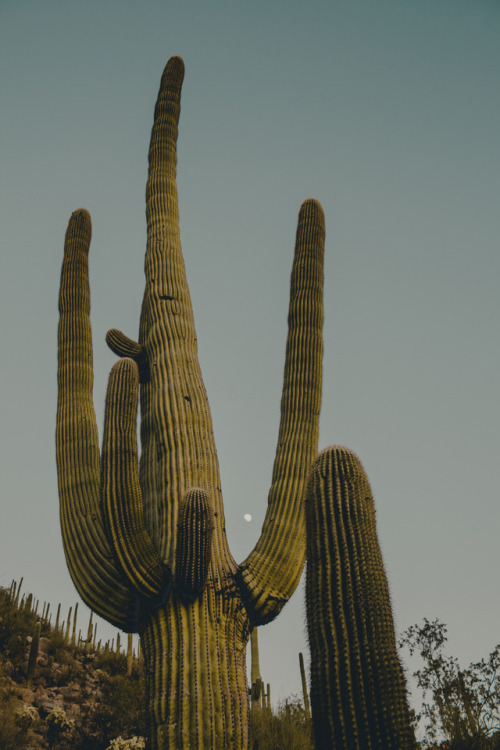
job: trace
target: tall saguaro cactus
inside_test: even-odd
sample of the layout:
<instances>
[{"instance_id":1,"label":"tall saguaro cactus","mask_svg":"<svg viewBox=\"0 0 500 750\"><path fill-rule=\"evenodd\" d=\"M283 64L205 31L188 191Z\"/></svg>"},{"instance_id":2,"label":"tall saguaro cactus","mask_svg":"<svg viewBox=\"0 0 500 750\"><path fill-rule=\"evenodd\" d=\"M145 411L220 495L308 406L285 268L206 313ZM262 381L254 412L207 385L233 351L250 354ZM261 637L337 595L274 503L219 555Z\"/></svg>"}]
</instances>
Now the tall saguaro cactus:
<instances>
[{"instance_id":1,"label":"tall saguaro cactus","mask_svg":"<svg viewBox=\"0 0 500 750\"><path fill-rule=\"evenodd\" d=\"M218 464L208 402L198 362L195 328L180 243L176 179L176 143L184 65L179 57L169 60L162 77L151 138L146 196L147 242L145 265L146 284L137 343L114 328L106 335L109 346L122 358L112 369L107 393L103 445L100 455L92 395L93 378L88 256L91 233L90 215L83 208L74 212L68 226L61 279L58 376L57 451L62 532L69 571L82 598L97 613L122 630L140 633L145 661L152 748L246 748L248 701L246 681L245 649L251 627L267 623L277 615L298 584L305 558L305 526L302 498L307 476L317 451L321 389L324 216L316 200L307 200L300 209L291 281L289 321L279 433L267 510L260 538L248 558L238 565L231 554L226 537ZM139 395L141 404L141 455L139 463L136 428Z\"/></svg>"},{"instance_id":2,"label":"tall saguaro cactus","mask_svg":"<svg viewBox=\"0 0 500 750\"><path fill-rule=\"evenodd\" d=\"M306 499L307 543L306 609L311 661L311 701L316 750L412 750L417 747L410 723L404 675L397 653L390 596L376 531L375 512L370 485L358 457L349 449L334 447L321 452L315 462L308 482Z\"/></svg>"}]
</instances>

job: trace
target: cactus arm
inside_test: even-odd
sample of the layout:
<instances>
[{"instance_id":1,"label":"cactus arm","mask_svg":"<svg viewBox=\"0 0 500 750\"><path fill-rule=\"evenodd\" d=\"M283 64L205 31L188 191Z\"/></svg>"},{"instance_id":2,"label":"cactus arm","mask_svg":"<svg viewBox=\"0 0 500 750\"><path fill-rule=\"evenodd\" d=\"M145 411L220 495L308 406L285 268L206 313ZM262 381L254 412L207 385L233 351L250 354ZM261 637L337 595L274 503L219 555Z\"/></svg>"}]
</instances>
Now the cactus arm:
<instances>
[{"instance_id":1,"label":"cactus arm","mask_svg":"<svg viewBox=\"0 0 500 750\"><path fill-rule=\"evenodd\" d=\"M58 333L58 399L56 429L56 452L60 501L60 519L66 559L71 576L80 595L86 604L111 623L124 630L135 628L136 604L114 562L112 551L105 534L99 501L99 479L100 471L97 427L92 397L93 377L91 328L89 319L90 295L88 276L88 254L91 236L90 216L84 208L73 212L66 234L59 300L60 319Z\"/></svg>"},{"instance_id":2,"label":"cactus arm","mask_svg":"<svg viewBox=\"0 0 500 750\"><path fill-rule=\"evenodd\" d=\"M207 491L197 488L193 488L187 492L179 506L177 534L176 567L175 583L180 595L188 602L200 595L204 589L207 578L211 553L214 523L213 509Z\"/></svg>"},{"instance_id":3,"label":"cactus arm","mask_svg":"<svg viewBox=\"0 0 500 750\"><path fill-rule=\"evenodd\" d=\"M133 359L136 362L139 369L139 379L141 383L148 382L150 378L149 363L147 357L147 353L144 346L130 339L117 329L110 329L106 335L106 342L111 350L120 357L125 357Z\"/></svg>"},{"instance_id":4,"label":"cactus arm","mask_svg":"<svg viewBox=\"0 0 500 750\"><path fill-rule=\"evenodd\" d=\"M180 239L178 202L176 182L177 140L181 88L185 67L180 57L173 57L168 62L163 73L156 105L149 152L149 166L146 190L146 213L148 232L145 265L146 285L141 315L139 342L146 349L151 375L150 382L141 384L141 447L140 478L144 502L146 524L163 560L174 570L178 506L186 491L196 486L207 491L214 509L214 531L210 572L219 586L226 575L236 570L236 565L228 550L218 464L210 410L198 360L196 334Z\"/></svg>"},{"instance_id":5,"label":"cactus arm","mask_svg":"<svg viewBox=\"0 0 500 750\"><path fill-rule=\"evenodd\" d=\"M159 598L164 599L168 591L171 575L163 563L147 532L144 524L142 495L139 480L137 438L137 419L139 376L138 367L133 360L125 358L115 364L111 372L107 389L101 468L101 497L108 537L112 545L117 563L136 593L148 600Z\"/></svg>"},{"instance_id":6,"label":"cactus arm","mask_svg":"<svg viewBox=\"0 0 500 750\"><path fill-rule=\"evenodd\" d=\"M294 261L292 270L288 322L289 327L287 341L279 434L267 510L260 538L252 552L240 566L239 573L240 587L253 624L262 624L274 618L291 595L299 582L305 559L305 522L302 497L310 467L317 453L321 396L322 338L323 310L322 295L323 291L324 217L320 203L309 198L301 207L297 229Z\"/></svg>"}]
</instances>

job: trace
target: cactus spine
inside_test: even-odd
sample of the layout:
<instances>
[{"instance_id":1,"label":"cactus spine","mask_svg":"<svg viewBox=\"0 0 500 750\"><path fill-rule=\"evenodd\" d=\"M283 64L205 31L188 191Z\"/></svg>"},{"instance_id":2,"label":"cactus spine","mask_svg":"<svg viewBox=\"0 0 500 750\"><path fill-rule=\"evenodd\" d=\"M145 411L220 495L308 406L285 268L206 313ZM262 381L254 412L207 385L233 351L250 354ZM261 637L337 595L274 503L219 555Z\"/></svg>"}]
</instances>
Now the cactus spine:
<instances>
[{"instance_id":1,"label":"cactus spine","mask_svg":"<svg viewBox=\"0 0 500 750\"><path fill-rule=\"evenodd\" d=\"M306 607L311 660L311 701L316 750L407 750L417 747L410 724L405 681L397 653L389 591L376 531L375 512L371 489L362 465L354 453L344 448L334 447L322 451L314 463L306 493L307 550Z\"/></svg>"},{"instance_id":2,"label":"cactus spine","mask_svg":"<svg viewBox=\"0 0 500 750\"><path fill-rule=\"evenodd\" d=\"M290 291L289 322L279 434L267 510L260 539L246 560L238 565L231 554L226 536L218 465L209 406L198 363L195 327L181 250L176 181L176 145L184 65L179 57L170 59L162 77L151 138L146 196L147 242L145 265L146 283L137 343L114 328L107 335L108 345L122 358L111 371L106 404L103 444L100 457L92 395L93 380L88 255L91 233L90 215L82 208L73 213L67 230L60 293L57 452L62 531L68 567L81 597L93 610L123 631L140 633L147 677L151 748L247 748L248 705L245 652L250 629L275 618L298 585L305 558L305 525L302 493L317 450L321 388L324 216L318 201L309 199L300 208ZM141 455L139 467L136 426L139 391L141 404Z\"/></svg>"}]
</instances>

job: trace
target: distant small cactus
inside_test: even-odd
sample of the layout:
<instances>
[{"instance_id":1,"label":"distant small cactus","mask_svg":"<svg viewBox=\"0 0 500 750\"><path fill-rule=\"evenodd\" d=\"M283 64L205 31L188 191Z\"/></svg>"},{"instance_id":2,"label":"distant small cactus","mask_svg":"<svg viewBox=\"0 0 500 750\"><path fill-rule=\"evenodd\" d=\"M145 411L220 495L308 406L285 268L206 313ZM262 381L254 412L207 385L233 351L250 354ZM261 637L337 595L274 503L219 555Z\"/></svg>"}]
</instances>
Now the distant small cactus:
<instances>
[{"instance_id":1,"label":"distant small cactus","mask_svg":"<svg viewBox=\"0 0 500 750\"><path fill-rule=\"evenodd\" d=\"M36 665L38 654L39 644L41 629L41 622L37 621L35 625L30 648L27 671L27 686L30 687L35 674Z\"/></svg>"}]
</instances>

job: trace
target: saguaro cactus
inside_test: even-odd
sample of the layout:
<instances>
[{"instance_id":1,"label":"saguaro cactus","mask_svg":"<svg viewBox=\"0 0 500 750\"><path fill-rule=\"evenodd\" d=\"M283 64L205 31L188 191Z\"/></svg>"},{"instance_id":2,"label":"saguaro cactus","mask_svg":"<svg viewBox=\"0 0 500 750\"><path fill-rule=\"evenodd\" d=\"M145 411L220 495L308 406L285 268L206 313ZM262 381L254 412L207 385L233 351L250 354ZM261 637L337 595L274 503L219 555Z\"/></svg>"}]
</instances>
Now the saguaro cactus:
<instances>
[{"instance_id":1,"label":"saguaro cactus","mask_svg":"<svg viewBox=\"0 0 500 750\"><path fill-rule=\"evenodd\" d=\"M37 662L40 638L41 630L41 622L37 621L34 628L29 654L27 670L27 687L31 687L31 685L35 675L36 666Z\"/></svg>"},{"instance_id":2,"label":"saguaro cactus","mask_svg":"<svg viewBox=\"0 0 500 750\"><path fill-rule=\"evenodd\" d=\"M300 651L299 653L299 662L301 677L303 693L303 698L305 715L307 719L311 719L310 707L305 670L303 655Z\"/></svg>"},{"instance_id":3,"label":"saguaro cactus","mask_svg":"<svg viewBox=\"0 0 500 750\"><path fill-rule=\"evenodd\" d=\"M313 725L317 750L407 750L417 747L410 724L405 681L397 653L389 591L376 531L375 512L370 486L362 465L354 453L344 448L333 447L322 451L316 460L308 482L306 498L307 542L306 608L311 661L311 697Z\"/></svg>"},{"instance_id":4,"label":"saguaro cactus","mask_svg":"<svg viewBox=\"0 0 500 750\"><path fill-rule=\"evenodd\" d=\"M289 321L279 433L267 510L260 539L245 561L237 565L227 543L218 465L209 406L197 358L196 336L180 241L176 181L176 143L184 65L178 56L169 60L162 77L151 138L146 196L147 244L145 264L146 284L137 343L113 328L107 335L108 345L122 358L112 369L107 395L103 444L100 457L92 394L93 377L88 258L91 230L90 216L84 208L74 212L68 226L61 279L59 341L57 451L62 531L68 568L81 597L96 612L124 631L140 633L146 669L152 748L246 748L248 705L245 653L250 627L272 621L292 594L300 578L305 556L305 526L302 495L317 448L321 389L324 216L316 200L307 200L300 209L291 282ZM136 429L139 390L141 403L141 455L139 468Z\"/></svg>"},{"instance_id":5,"label":"saguaro cactus","mask_svg":"<svg viewBox=\"0 0 500 750\"><path fill-rule=\"evenodd\" d=\"M251 702L251 707L256 708L260 707L262 700L262 695L264 688L260 671L258 637L257 627L254 627L251 631L250 635L251 651L251 686L250 690Z\"/></svg>"}]
</instances>

